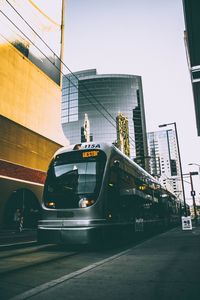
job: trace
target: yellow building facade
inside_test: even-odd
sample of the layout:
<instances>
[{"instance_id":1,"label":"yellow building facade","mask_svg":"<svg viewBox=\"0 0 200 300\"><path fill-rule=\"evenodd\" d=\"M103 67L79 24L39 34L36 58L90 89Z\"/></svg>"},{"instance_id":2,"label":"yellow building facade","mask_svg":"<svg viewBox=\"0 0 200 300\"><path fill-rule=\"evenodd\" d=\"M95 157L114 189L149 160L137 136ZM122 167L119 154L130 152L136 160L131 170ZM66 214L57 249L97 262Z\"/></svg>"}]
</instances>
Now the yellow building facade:
<instances>
[{"instance_id":1,"label":"yellow building facade","mask_svg":"<svg viewBox=\"0 0 200 300\"><path fill-rule=\"evenodd\" d=\"M0 106L0 111L2 115L11 120L22 125L23 126L59 143L65 143L66 141L61 128L61 106L61 90L59 86L20 52L16 48L9 44L4 45L0 45L0 77L1 81L0 98L1 99Z\"/></svg>"},{"instance_id":2,"label":"yellow building facade","mask_svg":"<svg viewBox=\"0 0 200 300\"><path fill-rule=\"evenodd\" d=\"M55 69L55 64L48 63L48 68L45 66L46 60L39 57L35 58L31 52L27 55L6 38L7 33L7 29L5 26L0 29L0 191L1 195L0 206L0 227L9 227L14 225L15 212L20 209L24 227L35 227L36 216L38 217L46 172L51 159L56 150L62 146L68 144L68 140L64 136L61 126L61 92L60 81L54 79L54 75L50 76L49 74L59 70L59 68ZM42 11L33 6L33 13ZM20 1L15 1L12 3L18 3L20 8ZM46 68L48 72L44 72Z\"/></svg>"}]
</instances>

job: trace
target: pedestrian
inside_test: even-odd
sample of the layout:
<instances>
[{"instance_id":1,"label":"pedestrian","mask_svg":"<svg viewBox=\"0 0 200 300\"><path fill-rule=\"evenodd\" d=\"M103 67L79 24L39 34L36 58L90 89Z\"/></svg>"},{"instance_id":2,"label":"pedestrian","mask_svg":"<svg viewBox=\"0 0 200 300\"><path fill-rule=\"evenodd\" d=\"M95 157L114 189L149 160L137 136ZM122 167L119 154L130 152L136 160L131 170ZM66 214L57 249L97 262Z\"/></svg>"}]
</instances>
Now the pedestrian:
<instances>
[{"instance_id":1,"label":"pedestrian","mask_svg":"<svg viewBox=\"0 0 200 300\"><path fill-rule=\"evenodd\" d=\"M19 229L19 231L22 232L23 228L24 219L22 213L20 216Z\"/></svg>"},{"instance_id":2,"label":"pedestrian","mask_svg":"<svg viewBox=\"0 0 200 300\"><path fill-rule=\"evenodd\" d=\"M23 229L23 217L21 213L21 210L18 208L17 208L14 214L14 220L15 228L19 230L21 232Z\"/></svg>"},{"instance_id":3,"label":"pedestrian","mask_svg":"<svg viewBox=\"0 0 200 300\"><path fill-rule=\"evenodd\" d=\"M14 213L14 219L13 217L14 222L14 226L17 228L18 228L20 219L20 214L21 216L20 210L18 207Z\"/></svg>"}]
</instances>

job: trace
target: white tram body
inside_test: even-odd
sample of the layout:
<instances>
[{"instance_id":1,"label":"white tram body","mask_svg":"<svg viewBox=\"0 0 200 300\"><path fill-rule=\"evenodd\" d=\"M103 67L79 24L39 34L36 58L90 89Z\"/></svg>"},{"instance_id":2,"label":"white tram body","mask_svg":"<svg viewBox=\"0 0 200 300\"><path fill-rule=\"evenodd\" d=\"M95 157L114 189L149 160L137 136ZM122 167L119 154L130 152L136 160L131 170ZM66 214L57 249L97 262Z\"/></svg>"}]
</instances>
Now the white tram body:
<instances>
[{"instance_id":1,"label":"white tram body","mask_svg":"<svg viewBox=\"0 0 200 300\"><path fill-rule=\"evenodd\" d=\"M166 190L157 180L126 156L112 144L100 143L82 143L65 148L65 146L56 152L50 164L44 188L42 204L42 216L38 223L38 241L42 243L87 244L102 240L113 238L119 239L122 235L132 236L148 232L153 232L166 229L177 224L180 220L180 204L172 193Z\"/></svg>"}]
</instances>

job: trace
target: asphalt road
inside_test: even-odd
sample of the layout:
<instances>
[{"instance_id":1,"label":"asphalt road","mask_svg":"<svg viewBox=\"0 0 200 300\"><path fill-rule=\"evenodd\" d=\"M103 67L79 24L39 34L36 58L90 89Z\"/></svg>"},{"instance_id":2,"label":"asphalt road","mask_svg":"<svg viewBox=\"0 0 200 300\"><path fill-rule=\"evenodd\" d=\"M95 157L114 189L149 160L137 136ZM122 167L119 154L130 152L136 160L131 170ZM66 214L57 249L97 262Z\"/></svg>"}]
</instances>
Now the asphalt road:
<instances>
[{"instance_id":1,"label":"asphalt road","mask_svg":"<svg viewBox=\"0 0 200 300\"><path fill-rule=\"evenodd\" d=\"M107 299L116 300L120 299L127 300L131 299L138 300L200 300L200 226L192 230L184 231L180 228L173 229L165 233L161 234L130 248L129 249L87 266L75 272L69 273L55 280L49 281L11 299L33 299L42 300L46 299L89 300L98 300Z\"/></svg>"}]
</instances>

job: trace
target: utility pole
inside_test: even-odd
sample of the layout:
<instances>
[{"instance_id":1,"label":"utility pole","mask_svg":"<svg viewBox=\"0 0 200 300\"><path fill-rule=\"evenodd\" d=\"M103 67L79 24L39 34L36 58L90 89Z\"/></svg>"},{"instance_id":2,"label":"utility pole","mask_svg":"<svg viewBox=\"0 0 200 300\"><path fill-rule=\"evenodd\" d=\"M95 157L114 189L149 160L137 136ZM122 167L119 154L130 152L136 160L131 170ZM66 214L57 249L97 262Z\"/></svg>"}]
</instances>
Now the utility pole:
<instances>
[{"instance_id":1,"label":"utility pole","mask_svg":"<svg viewBox=\"0 0 200 300\"><path fill-rule=\"evenodd\" d=\"M195 191L193 187L193 181L192 176L194 175L198 175L198 172L191 172L189 173L190 177L191 190L191 194L193 202L194 213L195 219L195 223L197 226L197 211L195 197Z\"/></svg>"}]
</instances>

